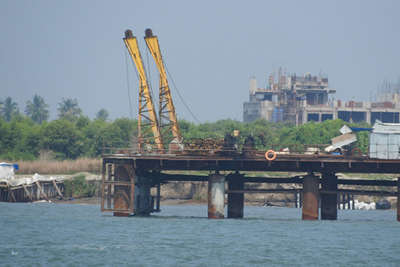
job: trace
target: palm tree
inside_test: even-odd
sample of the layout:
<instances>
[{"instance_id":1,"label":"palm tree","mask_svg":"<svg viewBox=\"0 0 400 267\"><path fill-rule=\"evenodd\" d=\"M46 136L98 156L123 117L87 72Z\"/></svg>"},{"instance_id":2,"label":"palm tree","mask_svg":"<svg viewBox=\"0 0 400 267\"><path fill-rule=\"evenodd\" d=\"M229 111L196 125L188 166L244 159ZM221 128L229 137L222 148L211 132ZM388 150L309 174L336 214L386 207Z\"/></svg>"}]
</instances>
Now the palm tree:
<instances>
[{"instance_id":1,"label":"palm tree","mask_svg":"<svg viewBox=\"0 0 400 267\"><path fill-rule=\"evenodd\" d=\"M35 94L32 102L31 100L27 101L25 111L26 115L30 117L33 121L40 124L48 119L49 115L48 105L44 102L44 99L40 96Z\"/></svg>"},{"instance_id":2,"label":"palm tree","mask_svg":"<svg viewBox=\"0 0 400 267\"><path fill-rule=\"evenodd\" d=\"M1 107L1 114L4 119L8 122L11 121L11 120L14 116L19 114L18 106L16 102L13 101L11 97L7 97L3 103Z\"/></svg>"},{"instance_id":3,"label":"palm tree","mask_svg":"<svg viewBox=\"0 0 400 267\"><path fill-rule=\"evenodd\" d=\"M107 110L103 108L99 110L96 114L96 119L106 121L108 118L109 114Z\"/></svg>"},{"instance_id":4,"label":"palm tree","mask_svg":"<svg viewBox=\"0 0 400 267\"><path fill-rule=\"evenodd\" d=\"M59 113L59 118L63 118L69 120L74 120L82 114L82 110L80 109L78 104L77 99L73 99L69 98L65 99L63 98L61 103L59 103L58 111Z\"/></svg>"}]
</instances>

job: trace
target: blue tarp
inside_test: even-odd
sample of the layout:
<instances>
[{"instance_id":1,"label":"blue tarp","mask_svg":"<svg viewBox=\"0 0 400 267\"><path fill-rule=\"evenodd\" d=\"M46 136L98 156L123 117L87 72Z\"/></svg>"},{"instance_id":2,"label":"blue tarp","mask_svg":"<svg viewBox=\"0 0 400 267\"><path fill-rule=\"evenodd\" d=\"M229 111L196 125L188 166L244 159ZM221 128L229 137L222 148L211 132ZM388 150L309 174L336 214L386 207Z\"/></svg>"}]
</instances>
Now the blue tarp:
<instances>
[{"instance_id":1,"label":"blue tarp","mask_svg":"<svg viewBox=\"0 0 400 267\"><path fill-rule=\"evenodd\" d=\"M364 128L350 127L350 129L354 132L368 131L372 131L374 129L372 128Z\"/></svg>"},{"instance_id":2,"label":"blue tarp","mask_svg":"<svg viewBox=\"0 0 400 267\"><path fill-rule=\"evenodd\" d=\"M19 168L19 165L18 164L4 163L0 163L0 167L3 166L12 167L16 170L20 169Z\"/></svg>"}]
</instances>

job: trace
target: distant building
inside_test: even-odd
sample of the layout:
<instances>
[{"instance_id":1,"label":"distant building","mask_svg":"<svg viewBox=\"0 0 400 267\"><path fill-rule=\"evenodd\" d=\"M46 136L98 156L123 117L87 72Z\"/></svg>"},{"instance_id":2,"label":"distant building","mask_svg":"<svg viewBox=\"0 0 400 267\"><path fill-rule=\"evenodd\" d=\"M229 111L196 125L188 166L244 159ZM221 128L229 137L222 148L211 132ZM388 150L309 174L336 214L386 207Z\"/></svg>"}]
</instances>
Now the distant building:
<instances>
[{"instance_id":1,"label":"distant building","mask_svg":"<svg viewBox=\"0 0 400 267\"><path fill-rule=\"evenodd\" d=\"M291 75L287 76L279 71L277 79L275 79L274 75L270 75L267 88L258 88L255 78L250 79L249 100L243 103L243 122L250 122L262 118L270 121L277 122L286 121L298 125L311 121L319 122L331 119L341 119L348 122L367 122L372 124L377 120L389 123L399 123L400 105L400 85L396 86L379 94L377 102L358 102L354 101L344 102L340 100L334 100L333 95L337 91L328 87L328 78L320 76L313 76L308 73L303 76Z\"/></svg>"}]
</instances>

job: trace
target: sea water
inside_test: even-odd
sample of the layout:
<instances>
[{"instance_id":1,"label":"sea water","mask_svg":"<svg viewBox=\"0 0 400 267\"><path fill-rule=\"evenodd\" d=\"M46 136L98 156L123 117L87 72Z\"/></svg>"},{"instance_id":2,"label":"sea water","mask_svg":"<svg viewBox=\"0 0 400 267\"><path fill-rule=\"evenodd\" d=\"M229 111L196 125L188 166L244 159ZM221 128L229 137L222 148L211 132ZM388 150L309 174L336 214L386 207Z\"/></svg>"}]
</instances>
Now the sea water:
<instances>
[{"instance_id":1,"label":"sea water","mask_svg":"<svg viewBox=\"0 0 400 267\"><path fill-rule=\"evenodd\" d=\"M210 220L206 218L207 212L207 205L188 205L162 206L162 212L148 217L114 217L109 214L101 213L98 205L60 204L40 203L36 204L14 203L0 203L0 266L200 266L400 266L400 223L395 220L395 210L375 211L339 210L337 221L301 221L301 209L287 208L246 206L244 211L245 219L232 219Z\"/></svg>"}]
</instances>

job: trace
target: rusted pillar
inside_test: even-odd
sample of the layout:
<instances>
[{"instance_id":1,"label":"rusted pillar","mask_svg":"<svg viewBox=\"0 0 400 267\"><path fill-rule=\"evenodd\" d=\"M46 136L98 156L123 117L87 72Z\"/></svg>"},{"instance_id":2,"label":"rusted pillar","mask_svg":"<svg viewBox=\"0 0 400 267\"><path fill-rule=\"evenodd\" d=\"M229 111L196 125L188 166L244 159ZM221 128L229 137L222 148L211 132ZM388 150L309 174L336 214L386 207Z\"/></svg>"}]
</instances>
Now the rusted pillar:
<instances>
[{"instance_id":1,"label":"rusted pillar","mask_svg":"<svg viewBox=\"0 0 400 267\"><path fill-rule=\"evenodd\" d=\"M337 218L337 194L321 194L321 219L324 220L336 220ZM337 176L333 173L322 173L322 190L325 191L337 191Z\"/></svg>"},{"instance_id":2,"label":"rusted pillar","mask_svg":"<svg viewBox=\"0 0 400 267\"><path fill-rule=\"evenodd\" d=\"M305 220L318 220L318 213L319 191L319 178L313 175L308 175L304 177L303 182L303 198L302 219Z\"/></svg>"},{"instance_id":3,"label":"rusted pillar","mask_svg":"<svg viewBox=\"0 0 400 267\"><path fill-rule=\"evenodd\" d=\"M110 183L107 187L107 207L110 208L111 208L112 198L113 193L114 193L113 187ZM114 179L113 170L113 165L109 164L107 166L107 181L112 181Z\"/></svg>"},{"instance_id":4,"label":"rusted pillar","mask_svg":"<svg viewBox=\"0 0 400 267\"><path fill-rule=\"evenodd\" d=\"M159 181L156 186L157 193L156 200L156 209L154 209L158 212L162 211L161 210L160 208L161 194L161 185Z\"/></svg>"},{"instance_id":5,"label":"rusted pillar","mask_svg":"<svg viewBox=\"0 0 400 267\"><path fill-rule=\"evenodd\" d=\"M399 221L400 223L400 178L398 178L397 185L397 221Z\"/></svg>"},{"instance_id":6,"label":"rusted pillar","mask_svg":"<svg viewBox=\"0 0 400 267\"><path fill-rule=\"evenodd\" d=\"M136 176L135 188L134 203L134 211L135 215L144 216L150 215L150 214L154 209L153 205L155 201L152 201L151 190L151 181L148 176L147 178L145 174L141 174Z\"/></svg>"},{"instance_id":7,"label":"rusted pillar","mask_svg":"<svg viewBox=\"0 0 400 267\"><path fill-rule=\"evenodd\" d=\"M131 192L132 188L128 185L134 177L133 170L130 165L126 164L120 164L115 166L114 174L114 178L115 186L113 184L114 190L111 189L109 193L113 192L113 201L114 205L113 210L114 210L113 215L122 217L124 216L128 216L133 213L133 201ZM110 199L111 199L111 194L109 195ZM109 186L112 187L112 185Z\"/></svg>"},{"instance_id":8,"label":"rusted pillar","mask_svg":"<svg viewBox=\"0 0 400 267\"><path fill-rule=\"evenodd\" d=\"M242 193L228 193L228 209L227 214L228 218L243 218L244 202L244 194ZM231 174L227 177L228 183L228 190L243 190L244 188L244 180L243 175L242 175L238 173L234 173L236 174Z\"/></svg>"},{"instance_id":9,"label":"rusted pillar","mask_svg":"<svg viewBox=\"0 0 400 267\"><path fill-rule=\"evenodd\" d=\"M224 211L225 189L225 177L222 175L215 173L217 174L212 174L209 176L208 185L208 218L216 219L223 218L224 218Z\"/></svg>"}]
</instances>

